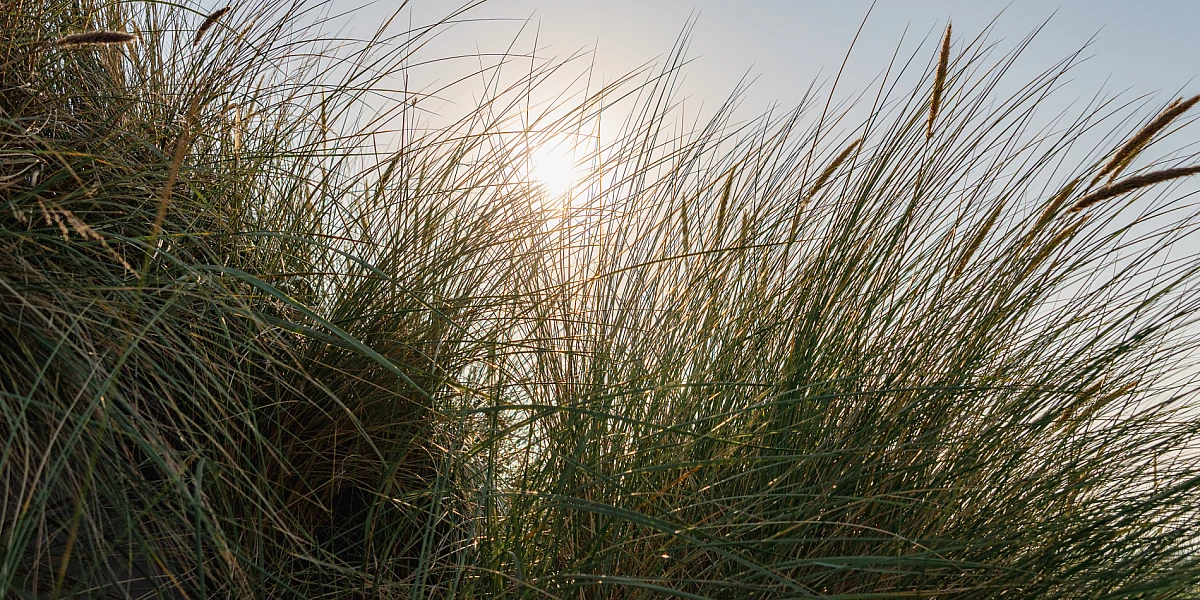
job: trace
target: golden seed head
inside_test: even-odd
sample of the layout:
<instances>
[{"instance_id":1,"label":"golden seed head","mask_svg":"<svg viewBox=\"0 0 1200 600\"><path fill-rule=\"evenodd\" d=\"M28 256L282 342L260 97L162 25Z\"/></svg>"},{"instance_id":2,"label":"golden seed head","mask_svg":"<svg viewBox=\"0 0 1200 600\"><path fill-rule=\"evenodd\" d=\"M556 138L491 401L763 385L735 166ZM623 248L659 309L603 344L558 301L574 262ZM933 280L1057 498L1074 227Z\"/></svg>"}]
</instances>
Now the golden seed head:
<instances>
[{"instance_id":1,"label":"golden seed head","mask_svg":"<svg viewBox=\"0 0 1200 600\"><path fill-rule=\"evenodd\" d=\"M827 182L842 164L858 147L862 140L861 138L856 140L843 149L825 169L819 175L811 187L805 198L811 199Z\"/></svg>"},{"instance_id":2,"label":"golden seed head","mask_svg":"<svg viewBox=\"0 0 1200 600\"><path fill-rule=\"evenodd\" d=\"M927 124L927 139L932 138L935 121L939 113L947 75L952 33L952 24L948 23L943 40L939 57L931 99L930 112Z\"/></svg>"}]
</instances>

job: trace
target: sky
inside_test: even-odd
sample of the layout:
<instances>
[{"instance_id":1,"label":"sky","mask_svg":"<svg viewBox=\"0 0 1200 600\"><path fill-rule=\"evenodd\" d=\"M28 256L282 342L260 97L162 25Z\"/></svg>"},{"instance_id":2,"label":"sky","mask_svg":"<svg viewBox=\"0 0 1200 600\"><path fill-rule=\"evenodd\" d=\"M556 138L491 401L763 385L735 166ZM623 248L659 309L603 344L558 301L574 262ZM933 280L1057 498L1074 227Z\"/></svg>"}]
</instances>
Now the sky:
<instances>
[{"instance_id":1,"label":"sky","mask_svg":"<svg viewBox=\"0 0 1200 600\"><path fill-rule=\"evenodd\" d=\"M1164 103L1174 95L1200 93L1200 38L1195 25L1200 19L1200 0L1118 0L878 0L868 18L871 0L488 0L463 15L474 21L452 26L422 51L425 56L531 50L536 42L538 56L562 58L594 50L594 79L610 81L646 63L663 59L690 20L694 20L687 56L692 59L681 92L689 98L715 106L725 99L738 82L747 75L756 80L744 96L742 110L748 114L760 112L773 103L795 106L813 80L828 82L838 70L865 16L867 21L848 60L838 88L850 92L863 90L883 71L898 45L908 52L923 44L931 54L948 19L954 22L956 42L976 36L995 19L990 39L1006 50L1045 22L1045 26L1013 73L1015 82L1050 67L1058 60L1087 45L1087 60L1074 71L1074 81L1064 93L1072 97L1089 96L1102 87L1107 93L1152 94ZM416 25L434 22L459 4L445 0L411 0L400 17ZM401 6L400 0L378 0L355 16L353 28L377 26L381 17ZM435 78L438 70L451 73L454 69L440 68L421 75Z\"/></svg>"}]
</instances>

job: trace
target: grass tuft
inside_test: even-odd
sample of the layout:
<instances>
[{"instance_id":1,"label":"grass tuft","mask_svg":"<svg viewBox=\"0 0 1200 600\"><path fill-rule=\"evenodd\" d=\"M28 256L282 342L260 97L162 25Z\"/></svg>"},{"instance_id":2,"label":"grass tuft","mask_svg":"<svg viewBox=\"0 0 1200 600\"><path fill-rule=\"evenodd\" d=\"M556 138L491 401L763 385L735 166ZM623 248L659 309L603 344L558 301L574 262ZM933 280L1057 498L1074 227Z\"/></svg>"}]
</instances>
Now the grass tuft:
<instances>
[{"instance_id":1,"label":"grass tuft","mask_svg":"<svg viewBox=\"0 0 1200 600\"><path fill-rule=\"evenodd\" d=\"M196 30L193 3L56 0L0 8L0 590L0 598L517 598L628 599L907 598L1180 599L1200 597L1200 417L1197 413L1200 293L1200 209L1185 189L1153 185L1200 172L1196 167L1159 169L1084 188L1103 160L1114 179L1129 161L1091 142L1099 130L1144 154L1175 143L1151 164L1196 164L1187 128L1169 127L1194 101L1178 101L1137 132L1122 131L1134 117L1103 101L1047 116L1047 104L1077 56L1027 81L1008 82L1028 39L1005 55L982 35L950 54L949 25L936 64L913 73L925 47L889 66L871 106L802 106L743 122L736 96L691 128L678 100L684 41L659 69L580 91L559 88L573 64L508 54L431 62L419 50L467 9L407 32L382 29L363 41L328 37L330 2L238 2L238 36L203 33L230 13L218 9ZM529 157L572 139L579 180L557 199L529 177ZM29 52L69 31L129 29L140 37L122 52ZM416 88L431 63L440 78L453 63L474 69L451 87ZM459 116L448 114L443 98L476 98Z\"/></svg>"}]
</instances>

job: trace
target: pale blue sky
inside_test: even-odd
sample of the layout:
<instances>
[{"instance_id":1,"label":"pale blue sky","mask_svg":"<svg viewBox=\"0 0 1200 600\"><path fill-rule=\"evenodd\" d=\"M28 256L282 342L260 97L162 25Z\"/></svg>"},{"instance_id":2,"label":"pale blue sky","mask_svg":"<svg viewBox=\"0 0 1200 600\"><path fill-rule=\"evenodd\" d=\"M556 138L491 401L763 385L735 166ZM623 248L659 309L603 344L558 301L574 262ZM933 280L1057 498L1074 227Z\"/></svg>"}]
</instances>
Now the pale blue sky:
<instances>
[{"instance_id":1,"label":"pale blue sky","mask_svg":"<svg viewBox=\"0 0 1200 600\"><path fill-rule=\"evenodd\" d=\"M697 16L689 54L693 58L683 90L690 97L716 103L723 99L745 72L758 77L745 102L746 111L757 112L774 100L786 106L796 103L813 78L835 73L871 1L865 0L489 0L468 14L479 19L514 19L456 25L423 53L431 57L441 53L497 52L505 50L528 17L532 23L515 48L526 51L532 47L532 29L538 29L538 46L545 57L564 56L596 46L596 79L608 80L665 54L691 15ZM999 14L992 38L1008 48L1047 19L1051 19L1013 75L1042 70L1096 37L1086 54L1093 57L1075 71L1076 84L1065 93L1088 96L1102 85L1107 92L1156 93L1164 100L1171 94L1200 92L1200 42L1200 0L1149 0L1141 2L1109 0L971 0L879 0L849 61L840 87L848 93L864 88L883 69L904 34L908 50L928 36L936 39L948 18L954 21L956 40L975 35ZM413 0L404 14L415 24L426 24L459 4L442 0ZM372 17L399 7L399 0L380 0L356 18L356 24L378 24ZM426 70L421 76L434 77L439 73Z\"/></svg>"}]
</instances>

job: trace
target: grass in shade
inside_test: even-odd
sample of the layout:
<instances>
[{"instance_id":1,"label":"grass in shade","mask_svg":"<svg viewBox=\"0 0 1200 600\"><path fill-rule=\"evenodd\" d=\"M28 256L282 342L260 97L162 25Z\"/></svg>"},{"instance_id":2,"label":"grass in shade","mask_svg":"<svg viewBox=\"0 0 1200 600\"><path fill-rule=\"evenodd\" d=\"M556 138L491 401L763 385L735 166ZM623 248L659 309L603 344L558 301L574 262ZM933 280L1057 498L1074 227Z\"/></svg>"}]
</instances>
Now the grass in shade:
<instances>
[{"instance_id":1,"label":"grass in shade","mask_svg":"<svg viewBox=\"0 0 1200 600\"><path fill-rule=\"evenodd\" d=\"M463 11L409 32L384 28L362 43L323 35L334 4L249 0L223 8L186 3L20 0L0 7L0 472L0 596L7 598L938 598L1196 598L1200 593L1197 373L1197 207L1181 185L1200 160L1186 149L1189 101L1176 101L1135 127L1132 107L1096 100L1077 113L1046 115L1045 104L1076 56L1017 86L1004 77L1027 41L1003 57L980 38L945 39L887 67L886 81L854 107L821 100L739 124L731 101L698 127L679 130L673 99L684 60L678 48L661 71L533 108L561 66L513 55L474 74L490 82L469 114L430 130L421 110L443 90L397 90L415 51ZM528 176L531 151L613 114L629 115L618 136L589 138L577 151L586 170L557 204Z\"/></svg>"}]
</instances>

